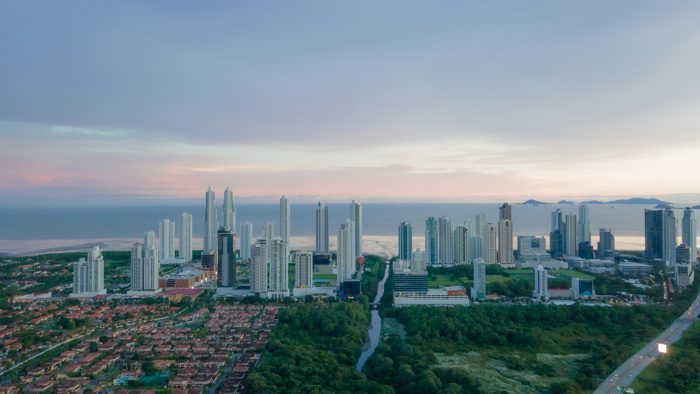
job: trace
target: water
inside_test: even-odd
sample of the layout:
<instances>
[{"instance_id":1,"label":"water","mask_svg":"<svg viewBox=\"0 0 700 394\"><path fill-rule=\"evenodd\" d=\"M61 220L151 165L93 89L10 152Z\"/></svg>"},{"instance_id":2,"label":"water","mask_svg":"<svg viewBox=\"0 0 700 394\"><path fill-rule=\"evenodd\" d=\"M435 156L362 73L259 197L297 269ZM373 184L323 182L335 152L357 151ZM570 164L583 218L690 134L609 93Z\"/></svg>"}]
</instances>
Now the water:
<instances>
[{"instance_id":1,"label":"water","mask_svg":"<svg viewBox=\"0 0 700 394\"><path fill-rule=\"evenodd\" d=\"M382 321L378 310L374 309L371 312L371 322L368 331L370 342L370 346L362 352L356 365L356 369L361 372L366 362L376 349L378 347L381 333ZM379 303L384 293L384 288L388 275L389 265L386 263L385 270L383 279L379 282L376 295L374 301L375 305Z\"/></svg>"}]
</instances>

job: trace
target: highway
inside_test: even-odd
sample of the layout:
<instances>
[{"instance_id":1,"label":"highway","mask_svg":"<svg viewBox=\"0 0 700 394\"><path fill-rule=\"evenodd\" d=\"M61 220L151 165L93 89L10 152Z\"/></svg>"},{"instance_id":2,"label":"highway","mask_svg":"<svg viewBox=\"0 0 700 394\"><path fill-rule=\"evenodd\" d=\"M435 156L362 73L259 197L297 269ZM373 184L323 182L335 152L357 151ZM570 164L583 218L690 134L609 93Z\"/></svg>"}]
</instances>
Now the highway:
<instances>
[{"instance_id":1,"label":"highway","mask_svg":"<svg viewBox=\"0 0 700 394\"><path fill-rule=\"evenodd\" d=\"M700 293L696 298L687 311L674 321L669 327L621 365L595 390L594 394L621 393L643 372L646 367L663 354L658 353L657 344L661 343L669 345L679 340L684 332L690 327L700 311Z\"/></svg>"}]
</instances>

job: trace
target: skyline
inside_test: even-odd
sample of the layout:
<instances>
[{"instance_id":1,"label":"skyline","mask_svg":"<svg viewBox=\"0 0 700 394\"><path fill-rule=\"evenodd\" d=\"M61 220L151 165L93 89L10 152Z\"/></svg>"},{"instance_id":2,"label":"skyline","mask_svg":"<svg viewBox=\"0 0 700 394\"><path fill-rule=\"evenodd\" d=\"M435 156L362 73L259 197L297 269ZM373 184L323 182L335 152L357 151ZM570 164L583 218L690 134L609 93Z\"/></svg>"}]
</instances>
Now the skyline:
<instances>
[{"instance_id":1,"label":"skyline","mask_svg":"<svg viewBox=\"0 0 700 394\"><path fill-rule=\"evenodd\" d=\"M143 201L196 199L208 185L231 185L239 200L289 198L428 201L514 201L526 198L547 199L694 193L684 169L700 166L700 97L698 83L700 29L694 17L700 9L698 3L598 2L583 4L430 4L419 2L328 4L311 2L273 6L217 3L205 9L177 2L167 9L128 1L98 6L89 2L34 7L28 2L6 2L0 5L0 51L4 54L0 80L0 205L89 203L95 199L112 204L137 204Z\"/></svg>"}]
</instances>

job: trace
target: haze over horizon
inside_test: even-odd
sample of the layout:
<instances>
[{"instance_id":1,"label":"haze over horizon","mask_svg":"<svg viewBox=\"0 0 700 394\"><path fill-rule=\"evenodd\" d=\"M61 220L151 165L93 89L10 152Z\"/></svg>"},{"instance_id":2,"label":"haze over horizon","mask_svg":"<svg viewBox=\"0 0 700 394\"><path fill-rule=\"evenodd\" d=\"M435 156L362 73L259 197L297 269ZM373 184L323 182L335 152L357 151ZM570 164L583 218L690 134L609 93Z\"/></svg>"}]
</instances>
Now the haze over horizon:
<instances>
[{"instance_id":1,"label":"haze over horizon","mask_svg":"<svg viewBox=\"0 0 700 394\"><path fill-rule=\"evenodd\" d=\"M278 2L274 4L214 2L205 7L175 0L166 7L140 2L97 3L82 1L41 4L27 1L0 3L0 206L165 203L200 202L208 185L220 193L229 185L241 201L267 201L284 194L300 200L435 201L507 201L647 197L700 203L692 178L700 163L700 26L700 3L636 1L571 3L547 2L436 3L415 1L388 2Z\"/></svg>"}]
</instances>

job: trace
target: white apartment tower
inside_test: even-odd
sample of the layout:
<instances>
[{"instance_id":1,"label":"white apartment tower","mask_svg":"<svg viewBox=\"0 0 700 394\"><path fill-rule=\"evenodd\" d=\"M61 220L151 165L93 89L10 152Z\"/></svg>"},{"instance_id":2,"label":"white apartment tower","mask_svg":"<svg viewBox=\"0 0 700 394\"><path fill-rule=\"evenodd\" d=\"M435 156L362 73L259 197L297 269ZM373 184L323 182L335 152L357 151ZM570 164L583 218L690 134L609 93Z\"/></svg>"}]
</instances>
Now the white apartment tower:
<instances>
[{"instance_id":1,"label":"white apartment tower","mask_svg":"<svg viewBox=\"0 0 700 394\"><path fill-rule=\"evenodd\" d=\"M251 248L250 284L251 291L262 297L266 297L268 288L268 267L269 259L267 253L268 248L265 239L259 239Z\"/></svg>"},{"instance_id":2,"label":"white apartment tower","mask_svg":"<svg viewBox=\"0 0 700 394\"><path fill-rule=\"evenodd\" d=\"M308 251L304 251L296 254L295 286L295 287L300 288L309 288L313 287L313 256L312 252Z\"/></svg>"},{"instance_id":3,"label":"white apartment tower","mask_svg":"<svg viewBox=\"0 0 700 394\"><path fill-rule=\"evenodd\" d=\"M682 220L682 243L686 244L690 250L690 261L692 266L696 266L698 257L697 246L697 233L696 220L694 216L694 210L691 208L685 208Z\"/></svg>"},{"instance_id":4,"label":"white apartment tower","mask_svg":"<svg viewBox=\"0 0 700 394\"><path fill-rule=\"evenodd\" d=\"M497 257L497 235L496 226L492 223L487 223L484 227L485 239L484 243L485 247L484 253L483 253L485 262L488 264L494 264L498 262Z\"/></svg>"},{"instance_id":5,"label":"white apartment tower","mask_svg":"<svg viewBox=\"0 0 700 394\"><path fill-rule=\"evenodd\" d=\"M142 285L142 289L153 290L158 289L159 283L160 254L155 241L155 234L152 230L144 234L143 254Z\"/></svg>"},{"instance_id":6,"label":"white apartment tower","mask_svg":"<svg viewBox=\"0 0 700 394\"><path fill-rule=\"evenodd\" d=\"M159 254L161 260L169 259L173 259L175 256L175 223L169 219L164 219L159 225Z\"/></svg>"},{"instance_id":7,"label":"white apartment tower","mask_svg":"<svg viewBox=\"0 0 700 394\"><path fill-rule=\"evenodd\" d=\"M285 196L280 197L280 224L279 222L280 230L280 236L287 246L288 250L290 245L291 227L291 217L290 200Z\"/></svg>"},{"instance_id":8,"label":"white apartment tower","mask_svg":"<svg viewBox=\"0 0 700 394\"><path fill-rule=\"evenodd\" d=\"M547 271L543 267L542 265L538 265L538 266L534 271L534 277L535 287L533 291L533 299L539 302L545 302L549 300L548 289Z\"/></svg>"},{"instance_id":9,"label":"white apartment tower","mask_svg":"<svg viewBox=\"0 0 700 394\"><path fill-rule=\"evenodd\" d=\"M483 300L486 295L486 262L480 258L476 258L473 263L473 275L474 279L473 284L472 298L479 300Z\"/></svg>"},{"instance_id":10,"label":"white apartment tower","mask_svg":"<svg viewBox=\"0 0 700 394\"><path fill-rule=\"evenodd\" d=\"M316 209L316 252L327 253L329 252L329 212L328 207L319 202Z\"/></svg>"},{"instance_id":11,"label":"white apartment tower","mask_svg":"<svg viewBox=\"0 0 700 394\"><path fill-rule=\"evenodd\" d=\"M578 229L577 235L578 239L577 243L587 242L591 242L591 234L589 216L589 209L588 205L583 204L579 206Z\"/></svg>"},{"instance_id":12,"label":"white apartment tower","mask_svg":"<svg viewBox=\"0 0 700 394\"><path fill-rule=\"evenodd\" d=\"M578 237L577 233L578 228L577 215L569 213L565 215L566 221L565 221L564 244L564 254L567 256L578 256Z\"/></svg>"},{"instance_id":13,"label":"white apartment tower","mask_svg":"<svg viewBox=\"0 0 700 394\"><path fill-rule=\"evenodd\" d=\"M438 220L438 261L440 265L450 265L454 263L454 248L453 244L454 238L451 219L446 217L440 217Z\"/></svg>"},{"instance_id":14,"label":"white apartment tower","mask_svg":"<svg viewBox=\"0 0 700 394\"><path fill-rule=\"evenodd\" d=\"M466 226L456 226L454 232L454 257L455 263L460 264L464 264L469 262L469 232Z\"/></svg>"},{"instance_id":15,"label":"white apartment tower","mask_svg":"<svg viewBox=\"0 0 700 394\"><path fill-rule=\"evenodd\" d=\"M663 238L663 258L667 263L667 264L675 269L676 263L675 254L676 256L677 236L676 219L672 208L666 208L663 212L663 232L662 230Z\"/></svg>"},{"instance_id":16,"label":"white apartment tower","mask_svg":"<svg viewBox=\"0 0 700 394\"><path fill-rule=\"evenodd\" d=\"M215 195L210 186L206 193L205 198L204 238L203 239L203 254L209 252L215 252L217 248L217 223L215 201Z\"/></svg>"},{"instance_id":17,"label":"white apartment tower","mask_svg":"<svg viewBox=\"0 0 700 394\"><path fill-rule=\"evenodd\" d=\"M337 245L337 283L339 287L343 282L352 278L352 274L355 272L354 235L354 222L347 218L344 223L341 224L338 234Z\"/></svg>"},{"instance_id":18,"label":"white apartment tower","mask_svg":"<svg viewBox=\"0 0 700 394\"><path fill-rule=\"evenodd\" d=\"M353 200L351 204L351 220L353 221L355 230L354 239L354 253L356 257L362 256L363 252L362 244L363 238L363 213L362 204L354 200Z\"/></svg>"},{"instance_id":19,"label":"white apartment tower","mask_svg":"<svg viewBox=\"0 0 700 394\"><path fill-rule=\"evenodd\" d=\"M289 296L288 273L288 251L287 246L283 239L279 238L276 238L272 240L270 248L271 253L270 257L269 274L269 284L268 282L269 295L275 298L283 298Z\"/></svg>"},{"instance_id":20,"label":"white apartment tower","mask_svg":"<svg viewBox=\"0 0 700 394\"><path fill-rule=\"evenodd\" d=\"M87 260L83 257L77 262L73 262L73 291L70 296L77 297L90 297L106 293L104 286L104 260L99 246L94 246L87 254Z\"/></svg>"},{"instance_id":21,"label":"white apartment tower","mask_svg":"<svg viewBox=\"0 0 700 394\"><path fill-rule=\"evenodd\" d=\"M151 241L146 249L145 243L137 242L131 247L131 281L130 292L154 292L159 290L159 275L158 252ZM148 238L152 238L149 236L144 236L144 242ZM151 237L154 238L154 233Z\"/></svg>"},{"instance_id":22,"label":"white apartment tower","mask_svg":"<svg viewBox=\"0 0 700 394\"><path fill-rule=\"evenodd\" d=\"M224 192L223 209L223 227L228 230L235 234L236 230L236 212L234 199L233 194L229 187L227 187Z\"/></svg>"},{"instance_id":23,"label":"white apartment tower","mask_svg":"<svg viewBox=\"0 0 700 394\"><path fill-rule=\"evenodd\" d=\"M187 262L192 261L192 215L188 213L181 213L180 218L179 252L179 258L183 259Z\"/></svg>"},{"instance_id":24,"label":"white apartment tower","mask_svg":"<svg viewBox=\"0 0 700 394\"><path fill-rule=\"evenodd\" d=\"M512 221L508 219L500 219L498 225L498 262L502 265L511 265L514 263L513 248L513 236Z\"/></svg>"},{"instance_id":25,"label":"white apartment tower","mask_svg":"<svg viewBox=\"0 0 700 394\"><path fill-rule=\"evenodd\" d=\"M246 221L241 225L240 232L240 258L243 260L247 260L251 259L251 248L254 243L253 240L253 223Z\"/></svg>"}]
</instances>

